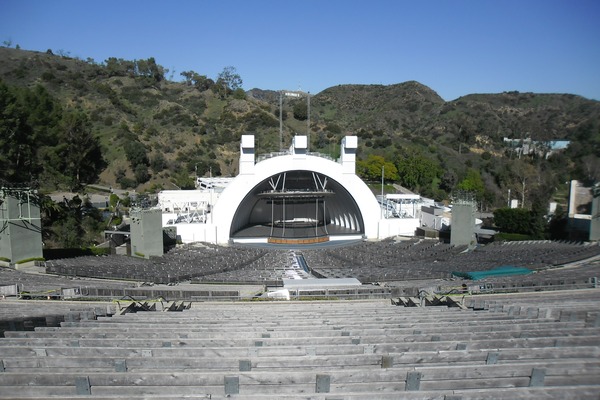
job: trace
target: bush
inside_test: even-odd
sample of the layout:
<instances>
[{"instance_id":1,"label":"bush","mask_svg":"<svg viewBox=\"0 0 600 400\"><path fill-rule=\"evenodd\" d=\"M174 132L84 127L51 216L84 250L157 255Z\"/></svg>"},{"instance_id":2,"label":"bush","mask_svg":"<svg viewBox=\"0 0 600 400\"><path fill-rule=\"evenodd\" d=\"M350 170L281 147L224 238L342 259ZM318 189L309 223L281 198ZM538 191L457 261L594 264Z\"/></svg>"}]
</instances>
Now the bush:
<instances>
[{"instance_id":1,"label":"bush","mask_svg":"<svg viewBox=\"0 0 600 400\"><path fill-rule=\"evenodd\" d=\"M502 208L494 211L494 223L503 232L523 234L528 234L530 230L530 211L526 209L520 208L510 209L512 208Z\"/></svg>"},{"instance_id":2,"label":"bush","mask_svg":"<svg viewBox=\"0 0 600 400\"><path fill-rule=\"evenodd\" d=\"M495 235L495 240L500 241L519 241L530 240L533 238L530 236L525 234L507 233L499 233Z\"/></svg>"},{"instance_id":3,"label":"bush","mask_svg":"<svg viewBox=\"0 0 600 400\"><path fill-rule=\"evenodd\" d=\"M54 80L56 79L54 75L54 74L50 73L52 72L46 71L41 76L42 80L49 82Z\"/></svg>"}]
</instances>

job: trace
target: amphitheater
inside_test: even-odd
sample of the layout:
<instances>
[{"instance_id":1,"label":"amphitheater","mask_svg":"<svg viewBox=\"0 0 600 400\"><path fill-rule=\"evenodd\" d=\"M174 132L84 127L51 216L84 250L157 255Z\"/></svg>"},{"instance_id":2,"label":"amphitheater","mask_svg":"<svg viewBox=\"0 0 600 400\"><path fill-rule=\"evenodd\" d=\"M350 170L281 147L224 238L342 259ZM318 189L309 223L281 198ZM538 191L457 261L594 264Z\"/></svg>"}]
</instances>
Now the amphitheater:
<instances>
[{"instance_id":1,"label":"amphitheater","mask_svg":"<svg viewBox=\"0 0 600 400\"><path fill-rule=\"evenodd\" d=\"M18 286L20 297L7 297L0 302L3 337L0 341L0 399L178 399L182 398L297 399L600 399L600 292L595 286L600 264L600 247L596 244L564 243L544 241L492 244L467 252L460 246L413 238L291 249L243 246L222 247L203 243L185 245L148 260L120 256L86 257L48 261L45 271L24 271L0 267L0 283ZM331 282L354 279L361 285L334 287L324 286L291 290L291 301L266 298L266 290L282 288L297 280ZM451 272L492 270L499 265L520 265L533 271L529 275L488 277L474 282L455 277Z\"/></svg>"},{"instance_id":2,"label":"amphitheater","mask_svg":"<svg viewBox=\"0 0 600 400\"><path fill-rule=\"evenodd\" d=\"M256 162L253 136L245 135L240 146L240 173L214 203L211 191L198 222L175 225L182 243L163 254L161 220L166 207L134 215L130 257L122 255L49 259L37 266L17 263L43 251L23 236L40 216L17 201L8 201L0 245L5 252L0 271L0 399L328 399L600 399L600 292L597 281L600 270L600 246L596 243L536 241L474 245L469 228L463 244L451 239L449 243L412 236L421 222L411 212L386 218L387 209L355 174L356 137L345 137L339 163L309 152L305 138L296 135L290 151ZM157 220L158 230L143 225Z\"/></svg>"}]
</instances>

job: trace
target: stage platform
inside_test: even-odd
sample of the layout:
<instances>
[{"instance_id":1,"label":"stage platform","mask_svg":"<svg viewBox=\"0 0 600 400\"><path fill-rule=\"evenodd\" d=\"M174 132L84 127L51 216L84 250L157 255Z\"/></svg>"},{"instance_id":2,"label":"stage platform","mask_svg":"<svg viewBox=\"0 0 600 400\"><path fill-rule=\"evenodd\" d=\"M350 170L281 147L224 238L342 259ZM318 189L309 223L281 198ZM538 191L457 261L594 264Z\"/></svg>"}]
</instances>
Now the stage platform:
<instances>
[{"instance_id":1,"label":"stage platform","mask_svg":"<svg viewBox=\"0 0 600 400\"><path fill-rule=\"evenodd\" d=\"M284 288L289 290L326 289L350 288L351 287L362 286L362 284L357 278L330 278L326 279L283 279Z\"/></svg>"}]
</instances>

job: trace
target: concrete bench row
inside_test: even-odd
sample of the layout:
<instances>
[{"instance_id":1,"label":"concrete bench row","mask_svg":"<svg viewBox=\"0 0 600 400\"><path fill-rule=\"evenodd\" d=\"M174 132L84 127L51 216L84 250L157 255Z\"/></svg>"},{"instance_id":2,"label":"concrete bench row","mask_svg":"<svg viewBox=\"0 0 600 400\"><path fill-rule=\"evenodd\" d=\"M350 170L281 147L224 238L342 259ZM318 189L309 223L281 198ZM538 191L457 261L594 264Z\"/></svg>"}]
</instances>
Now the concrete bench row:
<instances>
[{"instance_id":1,"label":"concrete bench row","mask_svg":"<svg viewBox=\"0 0 600 400\"><path fill-rule=\"evenodd\" d=\"M26 374L6 372L0 373L0 385L3 389L1 396L36 394L40 388L47 392L49 397L69 394L90 395L135 395L141 393L156 395L177 393L182 396L203 393L213 393L220 395L252 394L257 395L329 393L333 395L349 392L370 394L379 393L398 393L423 391L477 390L477 389L551 386L596 385L600 367L597 362L585 363L568 363L548 365L512 365L462 366L458 368L425 367L329 370L323 367L319 373L307 370L298 370L291 372L265 371L239 371L235 373L209 372L198 373L182 372L147 372L139 373L127 371L106 373L102 372L63 372L59 373L45 372Z\"/></svg>"},{"instance_id":2,"label":"concrete bench row","mask_svg":"<svg viewBox=\"0 0 600 400\"><path fill-rule=\"evenodd\" d=\"M184 395L186 400L197 400L210 399L217 400L234 398L240 400L308 400L362 400L366 398L376 398L382 400L396 400L400 398L406 400L512 400L516 399L527 400L586 400L597 399L597 385L574 385L572 386L550 387L529 387L503 388L499 391L497 388L469 390L425 391L403 391L400 397L397 392L378 392L372 395L361 392L346 392L342 394L320 393L298 395L286 393L266 394L251 394L219 395L214 392L208 392L208 387L196 388L189 390L194 394L185 394L161 393L157 395L150 394L148 390L137 390L133 391L123 388L128 392L122 394L118 392L114 394L104 393L100 396L95 392L92 398L96 400L110 400L127 398L129 400L145 400L156 398L167 400L180 400ZM11 399L47 400L48 396L38 396L34 390L25 387L15 390L20 394L13 396L4 396L3 399ZM91 398L89 394L75 395L71 387L50 396L57 398L87 400ZM81 381L83 387L86 382L84 377Z\"/></svg>"},{"instance_id":3,"label":"concrete bench row","mask_svg":"<svg viewBox=\"0 0 600 400\"><path fill-rule=\"evenodd\" d=\"M251 358L244 354L240 357L230 356L196 357L193 353L187 356L175 357L153 355L151 351L142 351L129 357L117 354L113 357L102 355L91 357L79 357L72 354L47 356L43 349L37 349L36 357L14 356L1 360L5 372L28 372L32 368L42 369L59 368L63 371L83 369L96 372L161 370L176 371L215 371L264 370L275 369L279 371L327 367L329 369L343 369L365 367L379 367L390 368L402 366L439 366L513 364L535 364L592 363L598 361L600 349L584 346L576 347L568 347L517 349L471 350L458 350L440 351L436 350L378 354L372 353L362 354L308 355L311 350L316 354L316 348L307 348L307 355L294 357L280 356L259 357L258 353Z\"/></svg>"},{"instance_id":4,"label":"concrete bench row","mask_svg":"<svg viewBox=\"0 0 600 400\"><path fill-rule=\"evenodd\" d=\"M573 335L584 334L588 332L595 332L595 326L589 327L583 321L569 322L532 322L525 324L471 325L442 327L434 324L421 325L417 327L398 327L376 328L369 326L353 326L346 330L324 325L319 329L313 326L306 327L279 327L267 330L261 327L241 327L235 331L219 331L219 329L191 329L187 327L172 326L174 328L143 326L138 324L129 326L125 329L118 327L104 328L99 331L81 327L43 328L38 328L34 331L10 331L5 333L6 338L30 338L41 339L48 338L67 339L71 338L80 339L129 339L133 336L146 340L159 339L186 339L190 340L201 339L235 339L240 337L242 333L249 338L268 338L275 339L288 338L300 338L306 340L313 338L325 338L346 336L379 337L393 338L398 336L405 337L413 335L442 335L445 339L448 335L483 334L493 333L499 335L511 334L515 337L521 337L542 336L554 333L561 335L565 332Z\"/></svg>"},{"instance_id":5,"label":"concrete bench row","mask_svg":"<svg viewBox=\"0 0 600 400\"><path fill-rule=\"evenodd\" d=\"M285 398L351 399L358 398L490 398L564 397L589 398L600 393L600 327L589 324L589 318L598 308L581 298L582 309L571 307L573 317L562 319L547 313L482 309L477 311L454 308L407 308L394 306L388 301L285 303L195 303L191 309L175 313L149 312L64 322L57 328L39 328L31 332L10 332L0 342L0 398L134 398L138 397ZM542 297L528 304L533 309L544 304Z\"/></svg>"},{"instance_id":6,"label":"concrete bench row","mask_svg":"<svg viewBox=\"0 0 600 400\"><path fill-rule=\"evenodd\" d=\"M127 339L119 338L116 344L114 338L80 338L76 339L68 338L9 338L0 342L0 348L15 346L26 347L44 346L53 347L108 347L141 348L184 347L189 349L223 347L281 347L302 346L308 343L313 346L334 346L356 344L366 345L371 344L379 346L391 344L397 345L402 344L410 348L406 343L457 342L468 342L472 345L479 343L489 346L521 346L521 342L530 342L534 339L553 340L559 344L570 343L577 343L589 345L600 345L600 340L597 336L597 328L583 328L558 331L554 330L522 332L516 331L511 332L447 333L423 334L414 332L404 335L378 335L374 336L358 335L353 332L344 332L346 336L332 337L279 338L271 338L269 334L250 336L244 339L236 338L181 338L172 340L145 338Z\"/></svg>"}]
</instances>

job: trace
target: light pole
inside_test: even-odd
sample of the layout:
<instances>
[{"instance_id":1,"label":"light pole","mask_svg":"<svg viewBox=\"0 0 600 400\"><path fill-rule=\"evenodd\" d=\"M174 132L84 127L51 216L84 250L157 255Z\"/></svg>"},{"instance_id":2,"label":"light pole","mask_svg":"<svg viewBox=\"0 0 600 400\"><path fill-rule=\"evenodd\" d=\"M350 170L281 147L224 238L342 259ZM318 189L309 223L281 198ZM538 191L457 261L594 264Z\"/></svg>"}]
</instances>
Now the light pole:
<instances>
[{"instance_id":1,"label":"light pole","mask_svg":"<svg viewBox=\"0 0 600 400\"><path fill-rule=\"evenodd\" d=\"M279 104L279 120L280 130L279 128L280 134L280 141L279 152L283 151L283 128L282 115L283 95L283 91L280 91Z\"/></svg>"},{"instance_id":2,"label":"light pole","mask_svg":"<svg viewBox=\"0 0 600 400\"><path fill-rule=\"evenodd\" d=\"M310 150L310 142L311 144L310 137L310 92L307 92L307 152L311 151Z\"/></svg>"},{"instance_id":3,"label":"light pole","mask_svg":"<svg viewBox=\"0 0 600 400\"><path fill-rule=\"evenodd\" d=\"M382 166L381 185L381 219L383 219L383 215L384 195L384 172L385 168L383 164Z\"/></svg>"}]
</instances>

